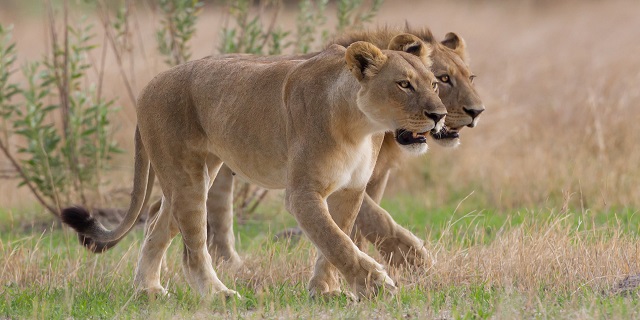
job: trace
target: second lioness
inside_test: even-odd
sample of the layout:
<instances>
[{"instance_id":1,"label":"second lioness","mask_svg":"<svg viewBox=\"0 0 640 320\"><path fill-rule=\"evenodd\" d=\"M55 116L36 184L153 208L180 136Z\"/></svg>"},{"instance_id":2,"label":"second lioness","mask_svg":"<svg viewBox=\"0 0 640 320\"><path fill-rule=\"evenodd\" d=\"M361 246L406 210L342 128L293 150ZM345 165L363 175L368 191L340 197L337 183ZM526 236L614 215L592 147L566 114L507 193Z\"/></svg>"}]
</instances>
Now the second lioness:
<instances>
[{"instance_id":1,"label":"second lioness","mask_svg":"<svg viewBox=\"0 0 640 320\"><path fill-rule=\"evenodd\" d=\"M332 42L345 46L357 41L369 41L380 47L387 47L393 37L404 32L415 35L432 49L430 57L433 63L431 69L439 81L439 96L447 109L448 114L445 120L445 129L433 137L440 145L452 147L459 144L459 131L465 127L475 127L484 106L473 84L474 75L469 68L469 59L464 40L454 33L448 33L443 41L437 42L429 29L397 28L385 28L372 31L347 33ZM423 246L423 241L401 226L379 205L392 170L407 160L407 152L418 153L426 151L424 138L412 139L411 135L403 134L399 137L390 132L385 136L363 203L356 220L353 235L360 243L364 238L373 243L387 261L393 264L421 264L430 260L428 253ZM208 195L207 205L208 215L208 246L214 261L220 258L232 265L238 265L242 262L235 250L233 228L233 178L232 171L223 165ZM291 59L291 56L271 57L260 57L249 55L232 55L251 60ZM152 216L159 209L159 201L150 210ZM315 54L310 54L305 57L310 57Z\"/></svg>"},{"instance_id":2,"label":"second lioness","mask_svg":"<svg viewBox=\"0 0 640 320\"><path fill-rule=\"evenodd\" d=\"M396 51L382 51L369 42L357 42L346 48L336 45L305 61L252 62L240 60L201 59L178 66L155 77L140 95L137 106L136 163L131 204L123 222L113 231L106 230L82 208L66 208L62 214L63 221L78 230L87 246L116 242L129 232L140 214L155 173L159 180L163 194L162 205L156 219L149 223L134 280L139 288L151 292L165 292L160 283L160 261L172 238L181 231L184 243L183 268L191 287L204 295L216 292L236 294L217 279L206 245L206 204L207 192L223 162L250 181L269 188L285 188L285 205L320 252L309 289L314 292L336 291L334 268L341 272L357 294L367 295L377 292L381 287L396 288L383 267L357 248L346 233L350 232L375 163L384 132L388 130L407 130L424 134L441 130L446 110L437 95L437 81L428 68L428 47L411 35L400 35L391 43L414 54Z\"/></svg>"}]
</instances>

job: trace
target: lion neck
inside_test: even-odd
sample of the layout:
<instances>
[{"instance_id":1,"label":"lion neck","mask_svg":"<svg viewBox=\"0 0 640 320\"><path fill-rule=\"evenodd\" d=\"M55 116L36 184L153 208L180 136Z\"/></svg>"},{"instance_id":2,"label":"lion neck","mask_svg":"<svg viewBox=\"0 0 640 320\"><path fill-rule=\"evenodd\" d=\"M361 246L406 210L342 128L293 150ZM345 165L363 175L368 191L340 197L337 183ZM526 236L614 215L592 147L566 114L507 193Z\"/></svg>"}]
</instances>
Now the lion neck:
<instances>
[{"instance_id":1,"label":"lion neck","mask_svg":"<svg viewBox=\"0 0 640 320\"><path fill-rule=\"evenodd\" d=\"M388 129L385 126L370 118L362 111L367 107L360 101L359 97L362 93L362 88L360 84L352 75L346 68L335 83L335 88L330 115L332 135L341 135L346 140L355 143L372 135L382 133Z\"/></svg>"}]
</instances>

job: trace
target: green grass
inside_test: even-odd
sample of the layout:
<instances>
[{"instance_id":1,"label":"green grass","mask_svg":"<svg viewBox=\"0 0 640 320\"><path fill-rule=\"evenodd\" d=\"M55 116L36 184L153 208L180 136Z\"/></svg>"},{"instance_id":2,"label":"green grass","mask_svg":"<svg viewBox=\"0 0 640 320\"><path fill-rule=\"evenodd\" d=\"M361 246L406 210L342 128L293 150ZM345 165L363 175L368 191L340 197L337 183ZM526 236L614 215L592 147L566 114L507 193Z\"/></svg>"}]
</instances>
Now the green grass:
<instances>
[{"instance_id":1,"label":"green grass","mask_svg":"<svg viewBox=\"0 0 640 320\"><path fill-rule=\"evenodd\" d=\"M278 205L268 205L236 225L239 251L245 260L248 270L236 273L219 267L218 272L223 282L240 293L243 299L202 299L191 291L181 273L181 239L175 238L168 252L168 272L162 274L162 283L170 292L170 296L153 299L136 293L132 287L132 279L143 231L139 227L113 250L100 255L91 254L78 245L75 234L53 223L51 218L43 214L28 215L3 209L0 215L0 318L22 319L115 318L350 318L454 318L458 319L515 318L636 318L640 316L638 294L610 295L603 291L603 283L596 281L576 284L548 282L546 278L534 279L533 286L511 281L498 281L471 275L465 278L450 276L439 269L430 274L420 270L392 270L392 275L403 283L395 296L386 294L356 303L343 296L330 300L311 299L305 288L313 260L312 247L306 239L295 242L274 242L272 235L283 228L294 226L295 220ZM638 214L630 209L613 212L568 213L561 216L554 210L519 210L511 213L486 210L469 214L459 208L425 209L412 199L393 199L382 202L402 225L412 226L418 234L452 252L440 264L446 264L456 256L467 252L467 248L486 249L502 240L502 234L519 228L534 235L541 230L554 230L550 225L556 223L576 234L570 241L592 241L596 245L637 241ZM605 278L605 287L613 283L616 278ZM634 264L637 260L637 254L628 258ZM42 232L42 225L52 226ZM621 239L619 232L629 232ZM457 267L452 263L442 269Z\"/></svg>"},{"instance_id":2,"label":"green grass","mask_svg":"<svg viewBox=\"0 0 640 320\"><path fill-rule=\"evenodd\" d=\"M518 226L524 223L547 223L556 219L561 219L575 231L598 230L602 231L611 230L621 231L626 234L636 236L640 235L640 210L633 208L613 208L607 211L599 211L587 210L580 212L576 209L571 209L564 213L558 208L522 208L507 212L491 209L477 210L483 206L473 202L457 204L446 206L435 208L426 208L422 202L415 198L406 196L389 199L383 199L381 206L391 212L396 222L404 226L413 226L412 231L418 235L434 241L442 237L444 232L454 234L461 239L466 237L470 231L479 231L480 237L483 243L488 243L494 239L496 234L502 229Z\"/></svg>"}]
</instances>

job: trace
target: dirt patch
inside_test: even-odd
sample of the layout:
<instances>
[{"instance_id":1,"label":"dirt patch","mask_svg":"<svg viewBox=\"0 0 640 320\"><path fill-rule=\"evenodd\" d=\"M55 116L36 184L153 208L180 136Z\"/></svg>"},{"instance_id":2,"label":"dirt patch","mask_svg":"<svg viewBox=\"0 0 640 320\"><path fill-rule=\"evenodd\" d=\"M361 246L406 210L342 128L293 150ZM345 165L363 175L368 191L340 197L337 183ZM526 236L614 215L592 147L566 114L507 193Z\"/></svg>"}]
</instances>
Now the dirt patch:
<instances>
[{"instance_id":1,"label":"dirt patch","mask_svg":"<svg viewBox=\"0 0 640 320\"><path fill-rule=\"evenodd\" d=\"M638 294L638 289L640 286L640 274L636 274L634 275L630 275L626 277L622 280L612 289L611 294L616 295L621 295L625 296L633 294Z\"/></svg>"}]
</instances>

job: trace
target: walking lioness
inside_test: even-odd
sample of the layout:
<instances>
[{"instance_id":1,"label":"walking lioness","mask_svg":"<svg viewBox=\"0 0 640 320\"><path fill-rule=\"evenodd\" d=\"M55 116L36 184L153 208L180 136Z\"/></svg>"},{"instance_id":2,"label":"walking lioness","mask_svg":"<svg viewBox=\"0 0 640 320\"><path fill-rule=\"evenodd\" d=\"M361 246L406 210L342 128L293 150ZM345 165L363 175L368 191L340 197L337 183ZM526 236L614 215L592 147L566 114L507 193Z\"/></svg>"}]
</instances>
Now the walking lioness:
<instances>
[{"instance_id":1,"label":"walking lioness","mask_svg":"<svg viewBox=\"0 0 640 320\"><path fill-rule=\"evenodd\" d=\"M336 44L308 60L268 61L201 59L178 66L156 76L141 93L137 104L136 159L132 200L125 219L114 231L107 230L81 208L64 209L62 219L84 236L86 246L92 246L117 241L131 229L145 203L155 172L163 192L162 204L156 220L148 226L135 277L137 288L153 293L165 291L160 282L160 261L172 238L181 231L184 243L183 269L190 286L203 295L214 293L237 295L217 278L206 244L206 195L223 162L247 180L267 188L285 188L285 205L319 251L316 268L310 283L311 293L324 293L339 290L334 281L334 267L340 272L358 295L370 296L383 287L392 290L396 287L381 265L359 250L349 236L374 166L385 131L414 132L416 137L441 131L447 111L437 95L438 82L428 68L430 47L412 35L402 34L391 41L393 47L404 48L406 52L379 49L369 42L355 42L346 49Z\"/></svg>"},{"instance_id":2,"label":"walking lioness","mask_svg":"<svg viewBox=\"0 0 640 320\"><path fill-rule=\"evenodd\" d=\"M356 41L369 41L380 47L387 47L395 36L405 32L416 36L431 48L431 70L439 81L439 95L448 112L443 130L431 137L441 145L451 147L459 144L459 132L465 127L475 127L479 116L484 110L484 106L473 85L474 76L469 67L469 57L463 38L454 33L447 33L441 42L437 41L429 29L407 28L385 28L369 31L359 31L347 33L332 41L345 47ZM429 255L420 239L394 221L390 214L378 205L382 198L388 179L392 177L392 169L401 165L408 158L410 153L416 154L426 151L426 142L424 137L413 138L410 134L405 133L399 141L394 133L388 132L385 137L359 213L352 234L359 244L365 239L373 243L388 263L397 264L421 265L426 262L430 262ZM230 169L223 165L209 193L207 202L208 214L208 240L209 250L214 260L223 259L232 265L239 265L241 260L234 247L232 199L234 178ZM250 55L239 55L247 59L292 59L296 56L262 57ZM151 215L159 209L159 202L150 208ZM300 57L311 57L313 54Z\"/></svg>"},{"instance_id":3,"label":"walking lioness","mask_svg":"<svg viewBox=\"0 0 640 320\"><path fill-rule=\"evenodd\" d=\"M469 68L469 59L464 40L455 33L448 33L442 42L437 42L429 29L418 29L407 27L405 29L393 28L384 28L371 31L349 32L334 40L335 43L346 46L356 41L369 41L380 47L387 47L393 37L404 32L413 34L429 45L431 49L432 70L440 83L439 95L448 112L443 130L431 136L440 144L449 147L459 145L459 132L465 127L475 127L480 114L484 111L484 106L473 85L474 75ZM415 139L405 131L399 142L393 133L386 134L359 213L356 220L352 235L358 245L363 244L365 239L373 243L388 263L395 264L422 265L431 261L429 254L424 247L423 241L395 222L391 215L379 205L388 180L393 177L392 169L402 165L408 156L407 152L416 154L426 151L426 140L422 137ZM228 167L223 165L214 181L207 198L208 221L208 247L215 264L220 259L233 266L239 266L242 261L236 251L233 229L233 173ZM266 61L309 59L318 53L311 53L306 55L270 56L261 56L242 54L232 54L214 57L218 59L237 58ZM94 251L101 252L116 244L116 241L102 245L90 246ZM151 218L158 212L161 202L157 201L149 210Z\"/></svg>"}]
</instances>

